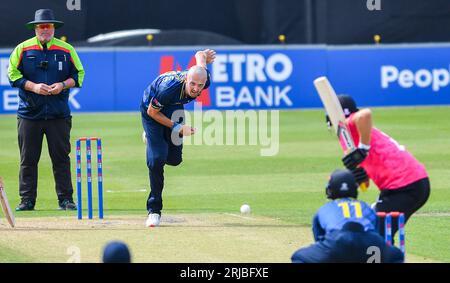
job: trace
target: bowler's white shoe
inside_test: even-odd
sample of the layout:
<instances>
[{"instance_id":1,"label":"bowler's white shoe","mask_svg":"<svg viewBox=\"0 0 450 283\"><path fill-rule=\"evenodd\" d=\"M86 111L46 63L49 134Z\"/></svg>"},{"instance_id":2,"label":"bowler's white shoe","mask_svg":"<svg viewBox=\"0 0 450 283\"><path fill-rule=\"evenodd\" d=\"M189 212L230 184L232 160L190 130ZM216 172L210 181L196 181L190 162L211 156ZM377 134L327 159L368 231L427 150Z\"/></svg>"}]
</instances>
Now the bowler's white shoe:
<instances>
[{"instance_id":1,"label":"bowler's white shoe","mask_svg":"<svg viewBox=\"0 0 450 283\"><path fill-rule=\"evenodd\" d=\"M149 227L154 227L159 226L160 222L160 215L156 213L150 213L146 221L146 226Z\"/></svg>"}]
</instances>

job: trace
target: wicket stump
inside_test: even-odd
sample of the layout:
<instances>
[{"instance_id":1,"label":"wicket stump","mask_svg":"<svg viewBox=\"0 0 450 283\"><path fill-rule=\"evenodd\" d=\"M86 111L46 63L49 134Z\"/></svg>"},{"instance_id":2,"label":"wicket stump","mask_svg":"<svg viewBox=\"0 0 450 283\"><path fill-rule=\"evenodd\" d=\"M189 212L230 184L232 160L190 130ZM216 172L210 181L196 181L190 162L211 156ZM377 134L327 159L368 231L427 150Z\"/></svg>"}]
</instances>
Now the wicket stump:
<instances>
[{"instance_id":1,"label":"wicket stump","mask_svg":"<svg viewBox=\"0 0 450 283\"><path fill-rule=\"evenodd\" d=\"M390 247L393 243L392 226L392 218L397 218L398 223L399 241L399 246L401 251L405 254L405 232L404 228L405 224L405 218L404 213L400 212L377 212L377 216L379 220L379 225L382 225L384 219L385 241Z\"/></svg>"},{"instance_id":2,"label":"wicket stump","mask_svg":"<svg viewBox=\"0 0 450 283\"><path fill-rule=\"evenodd\" d=\"M97 145L97 174L98 206L98 215L100 219L103 219L103 187L102 164L102 146L101 139L96 137L82 137L76 140L76 146L77 178L77 191L78 213L78 219L82 219L82 186L81 153L81 144L84 140L86 143L86 159L87 181L87 195L88 217L89 219L93 219L93 209L92 186L92 176L91 153L91 141L96 141Z\"/></svg>"}]
</instances>

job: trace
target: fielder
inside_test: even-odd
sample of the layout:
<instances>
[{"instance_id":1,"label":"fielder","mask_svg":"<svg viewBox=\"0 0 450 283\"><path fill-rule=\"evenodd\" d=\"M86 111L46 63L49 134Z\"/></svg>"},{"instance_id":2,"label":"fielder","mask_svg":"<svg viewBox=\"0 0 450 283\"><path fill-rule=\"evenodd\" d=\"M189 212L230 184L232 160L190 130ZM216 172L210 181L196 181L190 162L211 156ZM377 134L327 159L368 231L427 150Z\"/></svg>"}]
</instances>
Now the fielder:
<instances>
[{"instance_id":1,"label":"fielder","mask_svg":"<svg viewBox=\"0 0 450 283\"><path fill-rule=\"evenodd\" d=\"M210 74L206 66L214 61L216 52L213 50L207 49L195 53L196 65L186 71L165 73L157 77L147 88L144 92L140 108L141 112L142 122L147 142L147 166L149 170L149 175L151 191L148 198L147 203L148 218L145 226L152 227L160 225L161 211L163 207L162 197L162 193L164 185L164 165L178 166L182 161L182 137L191 135L195 133L195 129L188 125L184 125L184 104L188 103L196 99L201 93L201 91L209 87L210 83Z\"/></svg>"},{"instance_id":2,"label":"fielder","mask_svg":"<svg viewBox=\"0 0 450 283\"><path fill-rule=\"evenodd\" d=\"M315 243L307 247L299 249L292 255L291 259L293 263L332 263L355 262L364 263L368 262L401 263L405 260L402 253L398 248L386 245L384 238L380 236L376 230L377 224L377 218L375 213L366 202L357 200L357 194L358 184L352 173L348 170L343 170L335 170L330 177L326 189L326 194L328 198L332 200L320 208L313 219L313 227L312 227Z\"/></svg>"},{"instance_id":3,"label":"fielder","mask_svg":"<svg viewBox=\"0 0 450 283\"><path fill-rule=\"evenodd\" d=\"M346 168L353 171L358 183L367 182L370 177L380 190L380 194L374 208L378 212L386 212L399 211L405 213L405 224L409 217L425 204L429 197L430 191L430 183L425 167L410 153L403 146L399 144L392 138L373 126L372 115L370 109L358 109L355 102L351 96L345 95L339 95L338 98L346 115L346 121L350 132L356 144L359 144L357 149L344 156L342 160ZM398 223L394 222L392 226L392 232L393 238L398 228ZM381 225L381 234L384 235L384 225Z\"/></svg>"}]
</instances>

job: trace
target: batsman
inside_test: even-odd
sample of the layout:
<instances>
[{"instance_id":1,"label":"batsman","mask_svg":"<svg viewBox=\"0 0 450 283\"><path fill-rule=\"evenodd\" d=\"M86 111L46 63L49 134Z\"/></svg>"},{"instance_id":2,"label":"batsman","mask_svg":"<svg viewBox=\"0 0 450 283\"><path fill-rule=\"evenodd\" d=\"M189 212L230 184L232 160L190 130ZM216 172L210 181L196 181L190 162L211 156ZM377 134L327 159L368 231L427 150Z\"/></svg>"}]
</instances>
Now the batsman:
<instances>
[{"instance_id":1,"label":"batsman","mask_svg":"<svg viewBox=\"0 0 450 283\"><path fill-rule=\"evenodd\" d=\"M214 61L216 52L213 50L207 49L195 53L196 64L187 70L179 72L174 71L165 73L160 75L145 89L140 107L142 120L147 146L146 150L147 162L151 190L147 200L147 204L148 218L145 225L149 227L154 227L160 225L161 211L163 207L162 194L164 183L164 165L178 166L182 161L182 137L191 135L195 133L195 129L188 125L184 125L184 105L196 99L204 89L208 88L210 84L210 74L206 66Z\"/></svg>"},{"instance_id":2,"label":"batsman","mask_svg":"<svg viewBox=\"0 0 450 283\"><path fill-rule=\"evenodd\" d=\"M352 97L347 95L340 95L338 98L341 105L347 118L346 122L354 141L358 144L358 147L343 157L342 161L345 167L353 172L356 178L359 183L370 178L377 186L380 190L380 194L374 207L377 212L389 212L396 211L405 212L405 222L428 201L430 193L430 183L428 174L423 164L418 161L405 147L383 132L373 126L373 120L371 110L367 108L363 109L358 109L356 103ZM392 230L393 237L398 229L397 223L393 223ZM381 233L384 234L383 228Z\"/></svg>"}]
</instances>

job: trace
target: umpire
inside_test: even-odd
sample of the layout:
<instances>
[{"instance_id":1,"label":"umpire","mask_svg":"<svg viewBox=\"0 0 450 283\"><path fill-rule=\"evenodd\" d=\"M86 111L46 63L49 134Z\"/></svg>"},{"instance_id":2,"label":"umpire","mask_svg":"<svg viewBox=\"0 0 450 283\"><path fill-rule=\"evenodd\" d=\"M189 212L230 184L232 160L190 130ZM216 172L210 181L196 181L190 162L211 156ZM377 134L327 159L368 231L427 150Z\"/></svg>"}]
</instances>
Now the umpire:
<instances>
[{"instance_id":1,"label":"umpire","mask_svg":"<svg viewBox=\"0 0 450 283\"><path fill-rule=\"evenodd\" d=\"M71 114L68 103L69 95L69 88L82 86L84 75L84 69L76 52L71 45L54 37L55 29L63 26L63 22L56 20L51 9L40 9L35 12L35 20L26 24L28 29L34 29L36 36L21 43L14 49L10 57L8 75L11 86L19 88L18 127L18 140L20 155L19 190L21 201L15 211L34 210L37 196L38 164L42 148L43 137L45 134L48 145L48 149L52 162L59 208L66 210L76 210L76 206L73 200L73 191L70 167L70 133L72 125Z\"/></svg>"}]
</instances>

